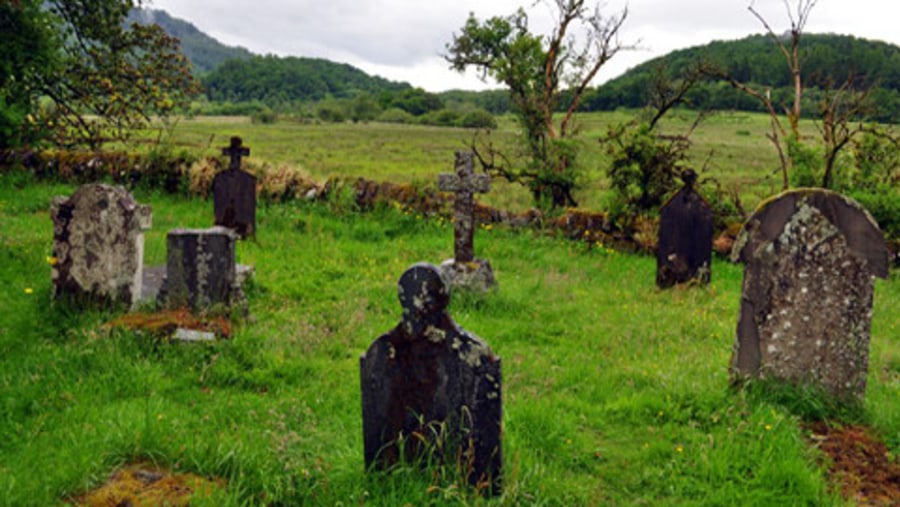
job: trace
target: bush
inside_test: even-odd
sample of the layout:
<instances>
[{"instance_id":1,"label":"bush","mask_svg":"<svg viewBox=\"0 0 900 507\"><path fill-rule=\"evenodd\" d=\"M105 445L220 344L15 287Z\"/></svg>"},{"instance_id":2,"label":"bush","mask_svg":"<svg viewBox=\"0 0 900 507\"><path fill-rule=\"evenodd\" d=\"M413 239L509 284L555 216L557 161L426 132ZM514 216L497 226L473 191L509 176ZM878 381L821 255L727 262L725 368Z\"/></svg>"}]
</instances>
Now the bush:
<instances>
[{"instance_id":1,"label":"bush","mask_svg":"<svg viewBox=\"0 0 900 507\"><path fill-rule=\"evenodd\" d=\"M317 107L316 115L321 121L335 123L343 123L346 119L346 115L343 109L336 104L330 103L322 103Z\"/></svg>"},{"instance_id":2,"label":"bush","mask_svg":"<svg viewBox=\"0 0 900 507\"><path fill-rule=\"evenodd\" d=\"M268 108L266 108L251 115L251 122L255 124L275 124L278 120L278 116L275 112Z\"/></svg>"},{"instance_id":3,"label":"bush","mask_svg":"<svg viewBox=\"0 0 900 507\"><path fill-rule=\"evenodd\" d=\"M476 109L465 114L459 121L459 126L466 128L477 128L481 129L488 128L493 129L497 128L497 123L493 115L487 111L482 109Z\"/></svg>"},{"instance_id":4,"label":"bush","mask_svg":"<svg viewBox=\"0 0 900 507\"><path fill-rule=\"evenodd\" d=\"M384 111L376 117L376 121L387 123L408 124L412 124L415 120L414 116L406 111L398 108L391 108Z\"/></svg>"},{"instance_id":5,"label":"bush","mask_svg":"<svg viewBox=\"0 0 900 507\"><path fill-rule=\"evenodd\" d=\"M448 127L457 125L461 115L457 112L449 109L441 109L439 110L429 112L419 117L418 122L425 125L442 126Z\"/></svg>"}]
</instances>

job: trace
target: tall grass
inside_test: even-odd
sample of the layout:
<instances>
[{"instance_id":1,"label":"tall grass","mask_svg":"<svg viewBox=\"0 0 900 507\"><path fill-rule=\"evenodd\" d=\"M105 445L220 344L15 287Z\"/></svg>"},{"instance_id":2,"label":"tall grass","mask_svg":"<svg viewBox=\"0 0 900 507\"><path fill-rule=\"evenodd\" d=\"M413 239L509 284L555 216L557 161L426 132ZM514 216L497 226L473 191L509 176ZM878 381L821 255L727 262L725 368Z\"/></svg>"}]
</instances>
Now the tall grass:
<instances>
[{"instance_id":1,"label":"tall grass","mask_svg":"<svg viewBox=\"0 0 900 507\"><path fill-rule=\"evenodd\" d=\"M386 473L366 473L363 463L358 358L375 338L395 325L400 315L395 283L405 268L417 261L439 262L452 255L452 225L386 207L362 215L335 203L295 203L259 208L257 239L238 244L238 261L256 266L257 277L248 290L251 316L238 325L232 340L181 346L106 325L115 315L51 304L49 268L52 228L47 208L51 196L72 191L70 187L34 183L24 174L0 175L0 445L0 505L55 505L97 486L117 465L144 460L179 470L224 478L228 485L207 503L224 505L451 504L628 505L842 505L826 484L819 456L806 442L796 395L774 396L730 388L727 371L737 315L741 268L716 260L710 286L657 291L654 260L535 233L483 228L476 233L476 255L490 259L501 287L495 295L454 297L450 313L465 328L484 338L504 360L504 494L486 501L450 475L412 466ZM900 287L894 277L876 286L869 396L855 417L872 424L896 453L900 448L900 355L897 351ZM211 224L212 203L139 190L137 201L153 205L153 228L146 236L146 262L163 263L166 231L174 227L201 227Z\"/></svg>"}]
</instances>

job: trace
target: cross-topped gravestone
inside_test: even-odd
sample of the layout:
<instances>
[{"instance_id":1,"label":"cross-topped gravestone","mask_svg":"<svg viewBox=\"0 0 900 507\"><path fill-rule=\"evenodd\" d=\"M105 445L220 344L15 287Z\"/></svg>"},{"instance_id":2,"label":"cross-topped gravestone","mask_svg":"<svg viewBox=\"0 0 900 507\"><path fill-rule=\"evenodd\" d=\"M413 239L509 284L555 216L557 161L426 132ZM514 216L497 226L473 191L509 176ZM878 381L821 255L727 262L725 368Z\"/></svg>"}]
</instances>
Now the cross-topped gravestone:
<instances>
[{"instance_id":1,"label":"cross-topped gravestone","mask_svg":"<svg viewBox=\"0 0 900 507\"><path fill-rule=\"evenodd\" d=\"M250 155L250 151L249 147L242 146L242 138L235 136L231 138L229 146L222 148L222 154L230 157L230 162L229 169L241 169L241 157L246 157Z\"/></svg>"},{"instance_id":2,"label":"cross-topped gravestone","mask_svg":"<svg viewBox=\"0 0 900 507\"><path fill-rule=\"evenodd\" d=\"M865 393L875 276L887 278L889 265L889 253L881 232L874 220L858 203L834 192L820 189L801 189L787 192L762 204L744 225L734 245L731 259L745 264L739 320L731 366L733 377L773 378L817 386L835 395L862 398Z\"/></svg>"},{"instance_id":3,"label":"cross-topped gravestone","mask_svg":"<svg viewBox=\"0 0 900 507\"><path fill-rule=\"evenodd\" d=\"M664 288L694 280L707 285L710 281L713 228L713 211L703 198L694 188L697 176L693 170L687 169L681 174L685 185L660 208L660 219L657 249L657 271L656 282L658 287Z\"/></svg>"},{"instance_id":4,"label":"cross-topped gravestone","mask_svg":"<svg viewBox=\"0 0 900 507\"><path fill-rule=\"evenodd\" d=\"M256 204L256 178L241 169L241 158L249 155L250 151L248 147L243 146L241 138L235 136L228 147L222 148L222 154L230 157L230 165L228 169L217 174L213 181L214 209L215 219L214 224L232 229L242 238L255 234L256 228L255 218Z\"/></svg>"},{"instance_id":5,"label":"cross-topped gravestone","mask_svg":"<svg viewBox=\"0 0 900 507\"><path fill-rule=\"evenodd\" d=\"M474 174L473 167L473 153L469 152L458 151L455 155L455 174L439 174L438 186L440 190L455 193L454 230L454 253L456 262L471 262L474 258L474 247L473 243L474 229L474 193L487 193L490 189L490 177L485 174Z\"/></svg>"},{"instance_id":6,"label":"cross-topped gravestone","mask_svg":"<svg viewBox=\"0 0 900 507\"><path fill-rule=\"evenodd\" d=\"M403 309L402 319L394 329L375 340L360 360L365 463L386 470L403 459L410 463L430 456L447 466L455 466L477 487L487 494L499 494L501 487L501 361L480 338L458 327L447 311L450 298L449 288L439 269L432 264L418 263L406 270L398 282L399 299Z\"/></svg>"}]
</instances>

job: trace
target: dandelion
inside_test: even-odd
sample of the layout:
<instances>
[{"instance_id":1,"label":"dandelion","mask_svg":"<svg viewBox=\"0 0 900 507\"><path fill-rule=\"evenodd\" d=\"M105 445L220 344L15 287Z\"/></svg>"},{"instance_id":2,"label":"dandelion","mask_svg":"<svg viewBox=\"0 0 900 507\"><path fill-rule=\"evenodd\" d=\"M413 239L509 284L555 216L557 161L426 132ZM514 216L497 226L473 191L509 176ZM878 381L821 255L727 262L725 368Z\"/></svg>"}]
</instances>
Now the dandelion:
<instances>
[{"instance_id":1,"label":"dandelion","mask_svg":"<svg viewBox=\"0 0 900 507\"><path fill-rule=\"evenodd\" d=\"M33 288L29 287L26 287L24 290L25 294L29 294L29 295L33 293Z\"/></svg>"},{"instance_id":2,"label":"dandelion","mask_svg":"<svg viewBox=\"0 0 900 507\"><path fill-rule=\"evenodd\" d=\"M676 450L678 453L682 453L684 450L683 446L679 444L679 445L676 446Z\"/></svg>"},{"instance_id":3,"label":"dandelion","mask_svg":"<svg viewBox=\"0 0 900 507\"><path fill-rule=\"evenodd\" d=\"M46 260L49 265L54 266L58 264L58 260L57 257L53 256L49 256L45 258L47 259Z\"/></svg>"},{"instance_id":4,"label":"dandelion","mask_svg":"<svg viewBox=\"0 0 900 507\"><path fill-rule=\"evenodd\" d=\"M765 424L765 426L764 426L766 431L770 431L772 429L772 425L770 424Z\"/></svg>"}]
</instances>

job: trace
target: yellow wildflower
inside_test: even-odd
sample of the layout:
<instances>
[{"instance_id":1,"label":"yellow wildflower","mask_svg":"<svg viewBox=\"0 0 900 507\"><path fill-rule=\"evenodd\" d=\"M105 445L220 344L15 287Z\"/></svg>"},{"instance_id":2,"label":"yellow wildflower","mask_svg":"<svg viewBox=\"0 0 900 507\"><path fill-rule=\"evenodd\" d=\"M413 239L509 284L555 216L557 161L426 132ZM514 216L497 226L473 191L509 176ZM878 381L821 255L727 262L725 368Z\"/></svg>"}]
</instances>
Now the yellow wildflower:
<instances>
[{"instance_id":1,"label":"yellow wildflower","mask_svg":"<svg viewBox=\"0 0 900 507\"><path fill-rule=\"evenodd\" d=\"M29 294L29 295L33 293L33 288L29 287L26 287L24 290L25 294Z\"/></svg>"},{"instance_id":2,"label":"yellow wildflower","mask_svg":"<svg viewBox=\"0 0 900 507\"><path fill-rule=\"evenodd\" d=\"M52 266L54 266L58 264L58 259L54 256L48 256L47 258L46 256L46 261Z\"/></svg>"}]
</instances>

